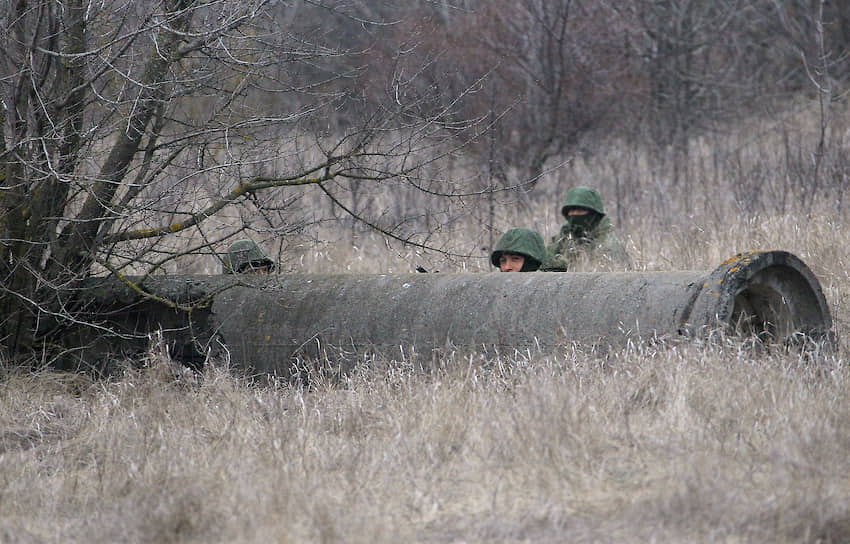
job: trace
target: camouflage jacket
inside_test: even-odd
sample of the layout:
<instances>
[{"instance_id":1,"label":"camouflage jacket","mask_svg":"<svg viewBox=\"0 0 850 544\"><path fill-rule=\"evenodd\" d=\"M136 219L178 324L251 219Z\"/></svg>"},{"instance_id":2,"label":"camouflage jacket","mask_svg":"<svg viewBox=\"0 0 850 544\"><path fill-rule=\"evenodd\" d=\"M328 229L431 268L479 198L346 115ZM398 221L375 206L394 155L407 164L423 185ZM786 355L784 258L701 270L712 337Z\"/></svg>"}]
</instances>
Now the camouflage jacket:
<instances>
[{"instance_id":1,"label":"camouflage jacket","mask_svg":"<svg viewBox=\"0 0 850 544\"><path fill-rule=\"evenodd\" d=\"M631 260L621 244L607 215L604 215L588 237L576 238L571 234L569 224L564 224L561 228L559 234L553 237L552 242L547 248L550 255L549 261L540 268L549 271L565 271L574 270L579 259L587 259L595 264L606 264L611 268L631 269Z\"/></svg>"}]
</instances>

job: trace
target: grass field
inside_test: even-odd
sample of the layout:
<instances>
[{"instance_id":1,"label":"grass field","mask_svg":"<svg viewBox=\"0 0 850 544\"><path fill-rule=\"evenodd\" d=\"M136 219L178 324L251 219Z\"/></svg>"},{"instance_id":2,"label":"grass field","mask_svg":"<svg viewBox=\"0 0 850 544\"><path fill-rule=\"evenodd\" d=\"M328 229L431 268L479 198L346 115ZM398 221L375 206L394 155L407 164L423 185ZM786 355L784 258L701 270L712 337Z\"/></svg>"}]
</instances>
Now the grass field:
<instances>
[{"instance_id":1,"label":"grass field","mask_svg":"<svg viewBox=\"0 0 850 544\"><path fill-rule=\"evenodd\" d=\"M487 358L471 353L454 353L426 371L403 362L371 359L339 383L315 376L309 389L282 383L255 383L215 364L197 376L180 369L154 347L146 360L108 381L46 371L30 374L5 370L0 381L0 542L710 542L850 542L850 415L847 335L850 328L850 217L834 196L844 192L839 184L811 207L792 184L789 204L779 207L780 190L772 187L747 211L734 188L757 183L757 167L738 175L714 172L697 156L690 186L676 188L623 160L620 166L631 197L622 201L620 233L639 270L712 269L737 252L752 249L785 249L802 258L819 278L832 310L840 347L813 362L779 349L751 349L735 337L685 344L637 344L605 353L567 344L551 352L515 352ZM282 258L284 271L406 272L421 263L448 271L487 272L480 232L464 237L453 235L467 257L417 253L374 234L361 234L355 245L345 233L320 244L295 246ZM618 158L610 155L547 177L528 205L498 214L498 229L528 225L529 217L548 238L558 228L559 191L574 182L601 186L603 197L613 193L611 169Z\"/></svg>"}]
</instances>

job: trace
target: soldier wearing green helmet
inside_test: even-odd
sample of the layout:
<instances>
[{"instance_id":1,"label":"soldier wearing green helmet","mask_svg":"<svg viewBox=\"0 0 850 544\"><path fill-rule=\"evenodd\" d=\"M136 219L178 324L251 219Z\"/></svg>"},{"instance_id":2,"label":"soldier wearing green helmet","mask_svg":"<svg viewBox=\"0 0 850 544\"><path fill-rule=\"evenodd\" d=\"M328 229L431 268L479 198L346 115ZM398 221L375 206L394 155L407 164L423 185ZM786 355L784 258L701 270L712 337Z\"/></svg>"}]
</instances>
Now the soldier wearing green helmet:
<instances>
[{"instance_id":1,"label":"soldier wearing green helmet","mask_svg":"<svg viewBox=\"0 0 850 544\"><path fill-rule=\"evenodd\" d=\"M491 255L490 259L493 266L499 268L501 272L529 272L537 270L550 259L543 239L539 233L533 230L524 228L513 228L503 234Z\"/></svg>"},{"instance_id":2,"label":"soldier wearing green helmet","mask_svg":"<svg viewBox=\"0 0 850 544\"><path fill-rule=\"evenodd\" d=\"M222 270L223 274L251 273L260 274L266 274L274 270L274 263L266 251L255 242L249 239L242 239L232 243L223 257Z\"/></svg>"},{"instance_id":3,"label":"soldier wearing green helmet","mask_svg":"<svg viewBox=\"0 0 850 544\"><path fill-rule=\"evenodd\" d=\"M567 193L561 212L566 221L547 249L553 257L545 266L545 270L572 270L580 258L587 257L597 262L601 259L617 267L631 268L630 258L621 245L608 216L604 211L602 200L598 192L590 187L579 186L572 189Z\"/></svg>"}]
</instances>

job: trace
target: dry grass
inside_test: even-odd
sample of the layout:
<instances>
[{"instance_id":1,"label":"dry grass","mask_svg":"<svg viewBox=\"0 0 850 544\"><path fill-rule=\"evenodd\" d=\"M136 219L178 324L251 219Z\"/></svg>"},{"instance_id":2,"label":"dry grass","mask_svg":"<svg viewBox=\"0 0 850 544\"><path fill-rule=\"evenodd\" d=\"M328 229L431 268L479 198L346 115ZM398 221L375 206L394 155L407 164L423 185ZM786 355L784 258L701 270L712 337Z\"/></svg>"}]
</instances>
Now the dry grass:
<instances>
[{"instance_id":1,"label":"dry grass","mask_svg":"<svg viewBox=\"0 0 850 544\"><path fill-rule=\"evenodd\" d=\"M187 374L154 350L144 364L106 382L47 372L28 374L6 371L0 379L0 542L650 542L847 542L850 538L850 411L847 343L814 365L791 353L751 350L737 340L720 337L708 344L636 345L604 354L573 345L548 353L506 353L490 357L456 352L421 369L410 363L365 357L355 373L339 382L314 375L309 390L284 383L253 383L223 368L210 367L200 376ZM822 281L841 339L850 332L850 221L826 202L810 215L797 210L716 215L706 207L687 210L672 196L669 216L639 199L652 213L628 212L621 232L640 270L711 269L739 250L784 248L800 256ZM294 247L285 265L292 271L410 272L417 263L448 270L483 271L480 234L454 240L468 251L466 258L420 254L374 235L361 235L353 246L346 232L321 245ZM549 236L557 227L555 178L535 201L500 215L500 228L528 218ZM566 180L591 182L608 168L589 160L585 177ZM717 204L731 210L733 201Z\"/></svg>"},{"instance_id":2,"label":"dry grass","mask_svg":"<svg viewBox=\"0 0 850 544\"><path fill-rule=\"evenodd\" d=\"M850 538L850 472L846 368L834 359L815 369L789 356L752 355L734 341L721 339L710 345L636 346L606 356L568 346L556 353L514 353L488 359L455 354L429 370L371 359L341 384L317 383L311 392L285 385L250 384L214 367L198 378L175 371L168 361L154 357L147 366L108 384L49 374L5 376L0 406L2 465L0 536L3 541L310 542L674 541L841 542Z\"/></svg>"}]
</instances>

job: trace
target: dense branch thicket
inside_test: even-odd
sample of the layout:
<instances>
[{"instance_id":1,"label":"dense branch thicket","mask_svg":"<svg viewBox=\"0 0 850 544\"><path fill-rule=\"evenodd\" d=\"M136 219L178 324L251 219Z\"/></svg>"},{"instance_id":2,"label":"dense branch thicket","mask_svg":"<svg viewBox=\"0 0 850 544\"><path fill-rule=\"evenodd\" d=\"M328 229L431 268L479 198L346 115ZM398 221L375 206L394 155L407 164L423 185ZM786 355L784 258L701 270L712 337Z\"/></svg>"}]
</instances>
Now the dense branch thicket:
<instances>
[{"instance_id":1,"label":"dense branch thicket","mask_svg":"<svg viewBox=\"0 0 850 544\"><path fill-rule=\"evenodd\" d=\"M129 272L155 273L180 255L207 251L259 219L284 232L291 224L282 212L293 205L281 189L313 185L335 202L333 184L346 179L356 183L376 183L414 173L425 156L419 152L441 129L438 111L422 116L416 103L396 101L368 109L350 81L360 74L352 50L340 47L332 26L299 21L299 11L308 8L258 0L175 0L94 4L78 0L2 3L3 50L0 76L3 110L2 166L0 276L0 333L7 355L51 358L62 353L61 332L83 324L87 301L78 291L80 281L94 273L110 273L122 278ZM339 17L367 27L374 23L358 16L356 6L342 14L312 6L330 18ZM345 110L346 126L328 125Z\"/></svg>"},{"instance_id":2,"label":"dense branch thicket","mask_svg":"<svg viewBox=\"0 0 850 544\"><path fill-rule=\"evenodd\" d=\"M452 104L459 90L475 85L474 97L452 107L454 121L489 117L497 137L479 139L473 151L482 157L493 157L503 172L518 168L522 177L535 180L548 160L567 150L591 146L604 136L639 138L652 145L683 147L692 135L715 128L745 112L764 108L812 87L812 78L847 78L848 29L846 8L840 3L793 1L789 2L724 0L716 2L677 0L582 1L498 0L484 3L467 1L423 2L382 15L401 22L383 30L389 34L387 52L378 44L367 52L378 70L392 70L398 79L417 72L427 75L416 80L421 86L409 89L447 106Z\"/></svg>"}]
</instances>

